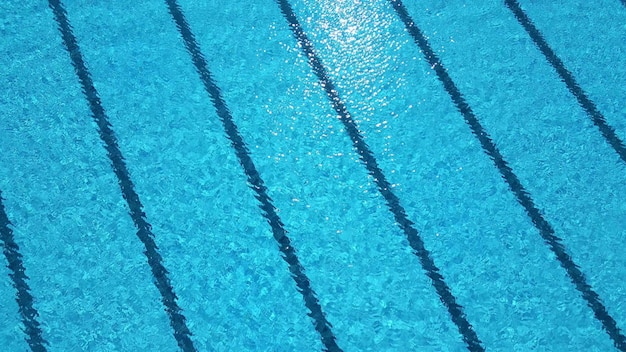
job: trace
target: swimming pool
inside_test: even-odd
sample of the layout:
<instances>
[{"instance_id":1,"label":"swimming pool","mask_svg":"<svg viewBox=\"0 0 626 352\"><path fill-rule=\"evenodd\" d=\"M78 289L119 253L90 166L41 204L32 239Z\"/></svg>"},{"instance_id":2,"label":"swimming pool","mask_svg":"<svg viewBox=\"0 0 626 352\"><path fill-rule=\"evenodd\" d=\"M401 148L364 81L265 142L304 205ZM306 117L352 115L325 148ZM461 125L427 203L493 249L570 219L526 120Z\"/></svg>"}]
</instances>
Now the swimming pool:
<instances>
[{"instance_id":1,"label":"swimming pool","mask_svg":"<svg viewBox=\"0 0 626 352\"><path fill-rule=\"evenodd\" d=\"M24 3L13 0L0 3L2 40L0 110L0 232L5 260L0 288L0 339L6 351L322 351L626 351L626 258L623 247L626 231L626 118L626 43L626 3L618 1L578 2L501 1L477 4L457 1L344 1L286 0L243 2L174 0L127 3L48 0Z\"/></svg>"}]
</instances>

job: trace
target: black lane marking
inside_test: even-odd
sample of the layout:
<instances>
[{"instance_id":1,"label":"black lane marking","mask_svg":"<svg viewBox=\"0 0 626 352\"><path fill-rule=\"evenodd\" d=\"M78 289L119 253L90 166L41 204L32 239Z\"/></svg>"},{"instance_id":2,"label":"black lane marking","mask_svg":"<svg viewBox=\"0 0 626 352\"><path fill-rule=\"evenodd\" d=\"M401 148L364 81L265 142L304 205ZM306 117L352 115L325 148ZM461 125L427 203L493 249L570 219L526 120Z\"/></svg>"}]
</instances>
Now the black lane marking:
<instances>
[{"instance_id":1,"label":"black lane marking","mask_svg":"<svg viewBox=\"0 0 626 352\"><path fill-rule=\"evenodd\" d=\"M626 351L625 341L615 321L608 313L597 294L588 283L585 276L575 263L562 244L562 239L556 236L554 230L535 205L530 195L523 186L475 115L458 88L451 78L421 31L415 24L400 0L388 0L392 5L408 31L443 84L445 89L471 129L472 132L479 141L484 151L493 161L496 167L515 195L518 201L524 208L534 225L538 229L541 236L555 255L560 264L566 271L571 280L587 302L597 318L602 324L604 328L620 350Z\"/></svg>"},{"instance_id":2,"label":"black lane marking","mask_svg":"<svg viewBox=\"0 0 626 352\"><path fill-rule=\"evenodd\" d=\"M12 230L10 227L11 224L5 211L2 195L0 190L0 238L3 243L3 252L7 260L7 266L10 271L9 275L17 292L16 299L21 317L25 328L27 342L33 352L47 352L46 346L48 342L44 340L38 319L39 314L32 304L34 300L27 282L28 276L26 275L19 246L15 241Z\"/></svg>"},{"instance_id":3,"label":"black lane marking","mask_svg":"<svg viewBox=\"0 0 626 352\"><path fill-rule=\"evenodd\" d=\"M122 194L129 207L131 217L137 229L137 235L145 247L145 253L155 281L154 282L159 291L174 332L174 336L180 348L186 352L197 352L190 337L192 334L187 326L185 318L177 302L177 297L168 275L168 270L164 267L162 257L158 251L150 225L145 218L142 204L131 179L123 156L119 148L117 139L100 100L89 71L85 63L76 38L73 33L66 11L59 0L49 0L49 5L53 12L64 42L92 113L94 121L98 124L98 131L112 165L113 170L118 179Z\"/></svg>"},{"instance_id":4,"label":"black lane marking","mask_svg":"<svg viewBox=\"0 0 626 352\"><path fill-rule=\"evenodd\" d=\"M602 135L618 154L622 161L626 163L626 148L623 142L616 133L613 127L608 124L603 114L599 111L594 103L576 81L572 73L567 69L562 61L550 47L541 33L522 9L516 0L504 0L505 4L513 13L515 17L527 32L533 41L566 85L568 89L574 96L592 121L600 131Z\"/></svg>"},{"instance_id":5,"label":"black lane marking","mask_svg":"<svg viewBox=\"0 0 626 352\"><path fill-rule=\"evenodd\" d=\"M392 192L390 184L381 170L373 153L365 142L356 124L344 103L341 99L322 62L318 57L311 42L305 33L288 1L284 0L276 0L296 39L308 60L309 64L316 75L327 96L345 128L364 165L376 183L379 191L384 198L396 221L405 234L414 252L418 257L423 268L430 279L438 295L450 314L452 320L456 325L470 351L484 351L480 341L473 328L467 319L462 307L457 302L449 287L440 273L417 230L413 227L414 223L410 220L398 197Z\"/></svg>"},{"instance_id":6,"label":"black lane marking","mask_svg":"<svg viewBox=\"0 0 626 352\"><path fill-rule=\"evenodd\" d=\"M518 2L514 0L504 0L505 4L513 13L518 22L522 25L536 45L544 55L559 75L570 91L576 98L581 106L587 113L593 122L599 129L602 135L618 154L623 161L626 162L626 148L611 126L606 122L605 118L595 105L578 84L572 74L567 69L562 61L550 47L541 33L535 26L527 15L521 8ZM589 306L592 308L597 319L602 323L603 327L612 339L616 347L622 351L626 351L626 338L621 332L615 321L609 314L598 296L586 282L585 278L581 272L581 281L577 282L571 274L572 279L587 301Z\"/></svg>"},{"instance_id":7,"label":"black lane marking","mask_svg":"<svg viewBox=\"0 0 626 352\"><path fill-rule=\"evenodd\" d=\"M310 310L309 316L313 319L315 327L321 337L322 342L326 351L335 352L342 351L337 344L331 325L322 309L316 294L311 287L309 279L293 247L282 222L276 211L263 180L258 172L247 147L235 123L219 88L214 81L209 70L208 65L178 3L174 0L166 0L170 12L182 37L185 46L190 55L202 82L213 103L227 135L251 186L255 193L261 209L272 230L273 235L278 244L284 260L288 264L292 277L304 299L306 307Z\"/></svg>"}]
</instances>

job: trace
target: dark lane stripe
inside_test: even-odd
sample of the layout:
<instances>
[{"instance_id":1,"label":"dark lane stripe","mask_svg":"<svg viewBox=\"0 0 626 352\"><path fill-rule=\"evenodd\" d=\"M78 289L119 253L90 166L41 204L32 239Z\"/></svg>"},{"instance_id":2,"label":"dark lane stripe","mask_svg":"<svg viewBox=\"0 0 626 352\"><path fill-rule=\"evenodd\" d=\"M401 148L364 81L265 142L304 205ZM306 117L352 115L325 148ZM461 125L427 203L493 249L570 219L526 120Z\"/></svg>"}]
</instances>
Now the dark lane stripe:
<instances>
[{"instance_id":1,"label":"dark lane stripe","mask_svg":"<svg viewBox=\"0 0 626 352\"><path fill-rule=\"evenodd\" d=\"M27 337L26 340L33 352L45 352L47 343L43 338L41 329L37 318L39 315L37 311L33 306L33 296L29 293L30 289L27 282L28 277L26 275L19 247L15 241L8 217L4 208L2 195L0 190L0 238L3 244L3 252L7 260L10 276L13 281L13 285L17 291L16 299Z\"/></svg>"},{"instance_id":2,"label":"dark lane stripe","mask_svg":"<svg viewBox=\"0 0 626 352\"><path fill-rule=\"evenodd\" d=\"M624 163L626 160L626 148L623 142L616 133L613 127L608 124L604 116L597 108L595 104L587 95L577 82L571 72L567 69L562 61L550 47L541 33L532 22L525 12L521 8L519 4L516 0L504 0L506 6L511 10L518 21L528 33L531 38L561 78L569 90L575 97L578 101L579 105L583 108L592 121L599 129L602 135L617 153Z\"/></svg>"},{"instance_id":3,"label":"dark lane stripe","mask_svg":"<svg viewBox=\"0 0 626 352\"><path fill-rule=\"evenodd\" d=\"M585 276L575 263L562 244L562 240L556 236L554 230L536 207L534 202L483 127L451 78L421 31L415 24L400 0L389 0L408 31L443 84L446 90L470 127L472 132L479 141L486 154L490 156L502 176L507 183L519 202L524 208L542 237L556 257L586 301L613 341L616 347L622 351L626 351L626 342L615 321L609 314L597 294L588 283Z\"/></svg>"},{"instance_id":4,"label":"dark lane stripe","mask_svg":"<svg viewBox=\"0 0 626 352\"><path fill-rule=\"evenodd\" d=\"M304 299L306 307L310 310L309 316L313 319L315 328L320 335L325 351L336 352L342 351L336 343L336 338L332 330L332 326L326 317L302 265L299 260L281 220L277 214L271 199L267 193L267 189L253 162L248 149L235 123L218 87L211 76L207 63L178 3L174 0L166 0L170 12L182 37L185 46L190 55L203 84L213 103L227 135L243 168L251 187L255 192L264 216L267 220L284 259L288 264L292 277Z\"/></svg>"},{"instance_id":5,"label":"dark lane stripe","mask_svg":"<svg viewBox=\"0 0 626 352\"><path fill-rule=\"evenodd\" d=\"M79 47L67 17L67 13L59 0L49 0L49 5L53 12L63 39L64 44L70 56L74 68L80 82L94 119L98 126L98 131L112 164L113 170L118 179L122 194L130 209L130 215L137 229L137 235L145 247L145 254L147 258L155 280L155 284L160 293L174 332L174 336L180 348L186 352L197 351L190 337L191 333L187 326L185 318L177 302L177 298L157 246L150 225L145 218L142 204L132 182L124 159L118 145L117 139L103 107L89 72L86 66Z\"/></svg>"},{"instance_id":6,"label":"dark lane stripe","mask_svg":"<svg viewBox=\"0 0 626 352\"><path fill-rule=\"evenodd\" d=\"M462 307L457 303L455 298L439 271L418 232L413 226L398 198L391 190L391 186L379 166L374 155L365 142L356 124L344 103L339 96L334 84L329 77L324 66L315 51L312 43L308 38L301 26L290 4L285 0L276 0L294 35L303 51L334 109L338 115L354 145L364 165L376 183L379 191L384 198L397 223L404 232L414 252L418 257L424 270L435 288L437 293L444 304L462 336L470 351L484 351L480 341L473 328L467 319Z\"/></svg>"}]
</instances>

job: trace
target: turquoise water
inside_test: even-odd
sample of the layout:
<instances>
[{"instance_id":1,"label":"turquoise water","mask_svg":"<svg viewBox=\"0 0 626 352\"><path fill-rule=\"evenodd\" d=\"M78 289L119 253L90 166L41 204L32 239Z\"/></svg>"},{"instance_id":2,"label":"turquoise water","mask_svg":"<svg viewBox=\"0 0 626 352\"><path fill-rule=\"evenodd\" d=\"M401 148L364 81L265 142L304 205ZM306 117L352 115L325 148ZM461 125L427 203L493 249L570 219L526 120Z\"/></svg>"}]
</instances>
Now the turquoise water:
<instances>
[{"instance_id":1,"label":"turquoise water","mask_svg":"<svg viewBox=\"0 0 626 352\"><path fill-rule=\"evenodd\" d=\"M513 12L507 2L407 1L400 8L388 1L261 0L252 2L178 1L150 1L137 4L84 1L11 1L0 3L0 193L0 230L4 253L0 289L0 336L5 351L467 351L622 351L626 324L626 257L623 246L626 235L626 163ZM519 5L620 141L626 140L626 6L617 0L588 3L523 1ZM445 68L442 76L403 22L403 8ZM543 218L563 245L565 260L545 241L546 228L532 223ZM504 160L529 198L515 194L516 185L501 175ZM460 108L444 75L452 81L473 115ZM486 133L478 137L467 117L475 116ZM108 119L112 133L103 133L97 117ZM539 213L533 214L520 199L531 199ZM487 151L489 141L498 148L502 159ZM79 47L67 54L72 35ZM150 231L154 247L141 236ZM195 42L204 59L193 56ZM178 299L167 301L168 288ZM381 174L388 183L381 191Z\"/></svg>"}]
</instances>

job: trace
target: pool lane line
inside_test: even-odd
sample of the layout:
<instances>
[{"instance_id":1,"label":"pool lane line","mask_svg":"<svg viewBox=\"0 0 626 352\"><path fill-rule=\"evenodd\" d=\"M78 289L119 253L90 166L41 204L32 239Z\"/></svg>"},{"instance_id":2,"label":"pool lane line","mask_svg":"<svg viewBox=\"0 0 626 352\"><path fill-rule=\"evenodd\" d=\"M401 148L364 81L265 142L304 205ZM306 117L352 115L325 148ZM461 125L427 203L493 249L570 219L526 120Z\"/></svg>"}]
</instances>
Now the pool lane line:
<instances>
[{"instance_id":1,"label":"pool lane line","mask_svg":"<svg viewBox=\"0 0 626 352\"><path fill-rule=\"evenodd\" d=\"M378 165L376 158L365 141L356 123L344 103L341 99L322 62L315 51L312 43L304 31L291 6L287 0L276 0L295 38L299 44L308 60L308 62L318 79L340 120L343 124L362 162L374 180L380 193L385 199L390 210L399 226L404 233L427 275L431 280L436 291L462 336L465 343L470 351L484 351L481 342L465 314L461 305L459 305L436 265L430 253L425 247L424 243L419 233L414 227L399 199L391 189L391 185Z\"/></svg>"},{"instance_id":2,"label":"pool lane line","mask_svg":"<svg viewBox=\"0 0 626 352\"><path fill-rule=\"evenodd\" d=\"M49 0L49 4L59 28L65 46L70 56L73 66L81 85L94 119L98 127L99 134L118 180L123 196L129 208L131 218L137 229L137 235L145 247L145 253L153 275L155 284L161 295L162 301L174 332L174 336L180 348L186 352L193 352L197 351L190 337L192 334L189 329L182 311L177 302L177 298L155 241L150 225L146 219L142 204L131 179L124 158L118 145L117 139L101 102L73 31L68 19L67 13L60 0Z\"/></svg>"},{"instance_id":3,"label":"pool lane line","mask_svg":"<svg viewBox=\"0 0 626 352\"><path fill-rule=\"evenodd\" d=\"M598 109L594 103L576 81L574 76L565 66L563 62L549 45L541 33L516 0L504 0L505 5L512 11L516 19L526 31L535 44L558 74L569 90L577 100L579 104L585 111L594 124L598 128L605 139L618 154L622 161L626 163L626 149L624 143L616 133L614 128L608 124L604 116Z\"/></svg>"},{"instance_id":4,"label":"pool lane line","mask_svg":"<svg viewBox=\"0 0 626 352\"><path fill-rule=\"evenodd\" d=\"M16 299L21 317L25 330L27 342L33 352L43 352L47 351L46 346L49 343L42 337L42 333L38 319L39 315L37 309L33 305L34 300L27 282L28 278L26 274L19 247L14 238L12 229L10 227L11 223L6 213L2 200L2 193L0 190L0 237L3 247L3 252L7 260L7 267L10 271L9 275L13 281L13 285L17 292Z\"/></svg>"},{"instance_id":5,"label":"pool lane line","mask_svg":"<svg viewBox=\"0 0 626 352\"><path fill-rule=\"evenodd\" d=\"M166 4L181 35L186 49L190 55L194 65L223 125L228 138L245 173L251 189L255 192L264 216L270 225L273 236L277 242L284 261L288 264L292 277L304 299L306 307L310 310L309 316L313 319L316 331L320 334L325 351L334 352L342 351L336 342L336 338L332 330L332 326L323 311L316 294L312 288L310 282L291 242L280 218L268 194L267 189L251 157L248 149L234 121L231 113L224 100L220 89L213 79L206 60L184 15L180 6L176 0L166 0Z\"/></svg>"},{"instance_id":6,"label":"pool lane line","mask_svg":"<svg viewBox=\"0 0 626 352\"><path fill-rule=\"evenodd\" d=\"M592 121L599 129L602 135L618 154L624 163L626 160L626 149L623 142L617 135L614 129L607 123L605 118L593 102L579 85L576 81L572 73L567 69L562 61L551 48L543 36L516 0L504 0L507 7L511 10L518 21L523 27L536 45L559 75L571 93L573 94ZM591 308L592 308L597 319L601 321L604 328L614 342L615 346L622 351L626 351L626 338L621 332L615 321L607 312L605 308L600 302L598 295L589 287L590 293L580 289ZM588 284L584 281L576 284L583 287ZM621 1L626 4L626 0Z\"/></svg>"},{"instance_id":7,"label":"pool lane line","mask_svg":"<svg viewBox=\"0 0 626 352\"><path fill-rule=\"evenodd\" d=\"M489 135L484 128L438 58L423 33L417 26L408 13L401 0L388 0L391 4L418 46L429 64L436 74L459 111L463 116L474 135L479 141L484 151L492 160L503 178L507 183L519 202L524 208L534 225L538 229L541 236L555 255L560 264L566 271L572 282L579 291L615 344L622 351L626 351L626 341L615 321L608 313L599 296L587 282L585 275L579 268L568 253L562 243L562 239L555 235L555 231L551 225L543 216L535 204L529 193L524 187L519 179L508 164Z\"/></svg>"}]
</instances>

